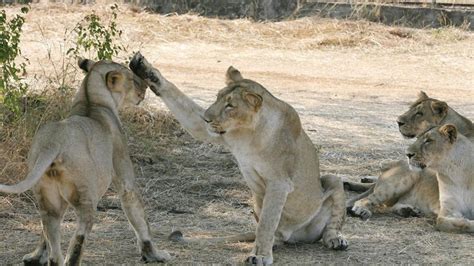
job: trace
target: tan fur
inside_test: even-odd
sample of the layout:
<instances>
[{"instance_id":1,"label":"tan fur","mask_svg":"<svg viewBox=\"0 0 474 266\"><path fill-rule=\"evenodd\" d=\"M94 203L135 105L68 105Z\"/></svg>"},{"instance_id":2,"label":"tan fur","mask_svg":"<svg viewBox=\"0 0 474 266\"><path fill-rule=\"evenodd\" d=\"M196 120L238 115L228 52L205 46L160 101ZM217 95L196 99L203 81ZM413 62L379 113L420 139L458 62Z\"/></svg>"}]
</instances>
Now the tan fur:
<instances>
[{"instance_id":1,"label":"tan fur","mask_svg":"<svg viewBox=\"0 0 474 266\"><path fill-rule=\"evenodd\" d=\"M428 167L436 171L439 188L440 209L437 220L436 226L440 231L455 232L463 232L474 233L474 143L458 132L455 126L451 124L447 124L439 127L436 127L421 135L417 139L407 150L407 156L409 160L410 167L417 169Z\"/></svg>"},{"instance_id":2,"label":"tan fur","mask_svg":"<svg viewBox=\"0 0 474 266\"><path fill-rule=\"evenodd\" d=\"M29 174L25 180L14 186L0 185L0 192L20 193L32 188L37 201L43 227L43 233L37 249L23 258L25 264L43 264L62 265L64 261L60 246L60 223L68 206L72 205L77 215L77 229L70 243L65 261L67 265L80 265L85 240L92 229L95 211L99 200L113 181L120 196L123 208L137 236L142 256L147 261L164 261L170 258L168 252L157 250L151 241L149 226L146 220L142 201L134 180L133 167L128 153L126 140L122 132L122 127L118 114L118 108L124 104L138 104L144 99L146 84L123 65L108 61L94 62L90 60L79 60L79 66L88 72L74 100L73 107L68 118L59 122L53 122L43 125L35 136L28 158Z\"/></svg>"},{"instance_id":3,"label":"tan fur","mask_svg":"<svg viewBox=\"0 0 474 266\"><path fill-rule=\"evenodd\" d=\"M390 208L391 211L402 216L414 216L423 215L428 216L437 215L439 209L438 188L435 173L427 169L421 172L416 172L410 171L406 161L399 161L393 166L382 173L375 184L373 192L366 198L356 201L352 209L355 215L359 216L364 219L368 219L372 214L373 208L383 205ZM348 205L351 206L350 202Z\"/></svg>"},{"instance_id":4,"label":"tan fur","mask_svg":"<svg viewBox=\"0 0 474 266\"><path fill-rule=\"evenodd\" d=\"M438 184L435 172L429 169L425 169L420 172L415 172L410 170L406 161L399 161L394 165L383 171L372 194L366 198L355 202L352 211L356 215L366 219L372 215L372 211L374 207L381 205L391 206L392 211L403 216L420 215L430 216L438 214L439 210ZM443 125L447 123L453 123L459 127L463 133L470 137L471 141L474 141L474 127L471 121L459 114L451 108L444 102L431 98L424 92L420 92L417 100L410 106L409 110L400 116L397 121L399 125L400 132L406 137L413 137L423 133L430 128L434 126ZM347 204L352 207L352 201Z\"/></svg>"},{"instance_id":5,"label":"tan fur","mask_svg":"<svg viewBox=\"0 0 474 266\"><path fill-rule=\"evenodd\" d=\"M184 128L193 136L202 140L225 145L235 157L245 180L251 190L254 201L254 210L258 223L255 234L256 238L254 248L247 261L257 264L269 264L273 262L272 245L284 242L314 242L322 239L323 243L332 249L346 249L347 243L340 232L345 216L345 196L340 178L333 176L320 177L318 153L313 144L302 128L298 114L291 106L273 96L261 85L251 80L244 79L237 69L230 67L226 75L227 86L218 93L216 100L206 111L187 97L173 84L167 80L138 53L131 61L130 66L135 73L148 81L152 90L159 95Z\"/></svg>"},{"instance_id":6,"label":"tan fur","mask_svg":"<svg viewBox=\"0 0 474 266\"><path fill-rule=\"evenodd\" d=\"M445 102L429 97L425 92L421 91L417 99L404 114L400 115L397 120L400 132L405 138L413 138L425 132L429 129L433 127L447 124L451 124L455 125L460 133L474 141L474 126L471 121L454 110Z\"/></svg>"}]
</instances>

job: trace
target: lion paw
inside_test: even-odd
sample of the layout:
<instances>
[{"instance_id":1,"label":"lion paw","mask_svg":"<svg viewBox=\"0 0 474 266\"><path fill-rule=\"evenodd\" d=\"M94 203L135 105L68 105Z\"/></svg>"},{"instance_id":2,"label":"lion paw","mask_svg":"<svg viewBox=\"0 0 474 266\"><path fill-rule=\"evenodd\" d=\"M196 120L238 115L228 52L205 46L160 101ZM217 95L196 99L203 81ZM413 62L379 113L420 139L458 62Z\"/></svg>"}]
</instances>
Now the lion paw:
<instances>
[{"instance_id":1,"label":"lion paw","mask_svg":"<svg viewBox=\"0 0 474 266\"><path fill-rule=\"evenodd\" d=\"M370 218L372 216L372 212L368 209L364 207L360 206L353 206L352 209L352 214L359 217L364 220L366 220Z\"/></svg>"},{"instance_id":2,"label":"lion paw","mask_svg":"<svg viewBox=\"0 0 474 266\"><path fill-rule=\"evenodd\" d=\"M269 265L273 263L273 260L272 255L262 256L264 255L250 255L245 261L246 264L253 265Z\"/></svg>"},{"instance_id":3,"label":"lion paw","mask_svg":"<svg viewBox=\"0 0 474 266\"><path fill-rule=\"evenodd\" d=\"M421 217L422 215L422 211L414 207L406 206L407 207L402 207L396 210L396 214L406 218L411 217Z\"/></svg>"},{"instance_id":4,"label":"lion paw","mask_svg":"<svg viewBox=\"0 0 474 266\"><path fill-rule=\"evenodd\" d=\"M346 250L348 247L348 242L342 236L338 236L336 237L325 241L326 246L332 249L337 250Z\"/></svg>"},{"instance_id":5,"label":"lion paw","mask_svg":"<svg viewBox=\"0 0 474 266\"><path fill-rule=\"evenodd\" d=\"M144 241L143 243L141 255L142 256L142 260L146 263L155 262L165 262L171 260L171 256L167 251L163 250L158 250L152 245L150 241Z\"/></svg>"},{"instance_id":6,"label":"lion paw","mask_svg":"<svg viewBox=\"0 0 474 266\"><path fill-rule=\"evenodd\" d=\"M38 255L36 252L35 252L28 254L25 255L22 260L24 265L48 265L48 252L46 251Z\"/></svg>"}]
</instances>

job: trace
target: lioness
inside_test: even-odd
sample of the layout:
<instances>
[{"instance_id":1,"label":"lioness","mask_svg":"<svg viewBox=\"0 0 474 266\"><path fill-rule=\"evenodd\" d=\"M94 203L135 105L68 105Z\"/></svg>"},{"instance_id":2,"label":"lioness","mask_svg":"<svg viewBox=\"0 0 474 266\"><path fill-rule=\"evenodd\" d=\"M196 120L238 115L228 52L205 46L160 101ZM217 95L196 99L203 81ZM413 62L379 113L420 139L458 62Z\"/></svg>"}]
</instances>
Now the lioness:
<instances>
[{"instance_id":1,"label":"lioness","mask_svg":"<svg viewBox=\"0 0 474 266\"><path fill-rule=\"evenodd\" d=\"M24 181L12 186L0 185L0 192L13 193L21 193L33 187L33 191L37 201L43 227L43 233L37 249L23 258L24 264L44 264L63 265L63 258L60 246L60 223L68 206L72 204L78 218L76 232L70 242L66 258L66 265L76 265L80 263L84 243L93 226L94 214L99 200L113 181L121 199L122 206L137 236L142 258L147 262L168 260L171 256L165 251L157 250L151 240L150 230L146 219L140 194L134 183L134 173L118 113L118 108L124 104L138 105L145 97L146 83L124 66L110 61L95 62L85 59L79 61L79 67L88 72L75 98L69 117L59 122L51 122L41 127L35 135L28 158L29 173Z\"/></svg>"},{"instance_id":2,"label":"lioness","mask_svg":"<svg viewBox=\"0 0 474 266\"><path fill-rule=\"evenodd\" d=\"M366 189L371 189L370 193L365 193L356 199L369 195L368 197L357 201L352 200L348 202L351 213L364 219L368 219L372 214L371 210L376 206L383 204L390 206L394 212L403 216L437 215L439 210L438 183L434 171L427 168L420 172L415 172L410 170L406 161L404 160L395 163L383 170L382 174L374 186L369 184ZM397 121L401 134L407 138L412 138L417 135L424 132L431 127L451 123L455 124L465 136L470 136L472 142L474 139L474 127L471 121L458 113L447 105L447 103L436 99L430 98L425 92L421 91L418 96L418 98L410 107L408 111L398 117ZM345 182L346 187L350 188L361 186L350 182Z\"/></svg>"},{"instance_id":3,"label":"lioness","mask_svg":"<svg viewBox=\"0 0 474 266\"><path fill-rule=\"evenodd\" d=\"M409 161L410 167L415 170L423 169L429 167L435 170L439 186L440 208L436 224L438 230L452 232L465 232L474 233L474 143L461 134L458 134L455 126L451 124L438 126L419 136L415 142L407 150L406 155Z\"/></svg>"},{"instance_id":4,"label":"lioness","mask_svg":"<svg viewBox=\"0 0 474 266\"><path fill-rule=\"evenodd\" d=\"M258 223L255 234L255 245L247 261L253 264L269 264L273 262L272 248L275 244L285 242L314 242L321 239L326 246L338 250L346 249L348 245L340 232L345 216L345 197L341 180L335 176L325 176L320 178L318 153L313 144L302 128L298 114L291 106L275 97L257 82L243 78L240 72L231 66L226 73L226 87L220 90L214 103L206 111L180 91L177 87L162 76L159 71L151 66L141 54L137 53L130 62L130 68L139 76L146 80L153 91L159 95L184 128L194 137L202 140L225 145L237 159L239 167L253 195L255 216ZM248 240L248 234L243 234L241 240Z\"/></svg>"},{"instance_id":5,"label":"lioness","mask_svg":"<svg viewBox=\"0 0 474 266\"><path fill-rule=\"evenodd\" d=\"M429 129L433 127L447 124L451 124L455 125L460 133L474 141L474 125L470 120L456 112L455 110L448 106L446 102L429 97L425 92L421 91L418 96L418 98L410 107L408 111L398 117L397 122L401 134L407 138L413 138L425 132Z\"/></svg>"}]
</instances>

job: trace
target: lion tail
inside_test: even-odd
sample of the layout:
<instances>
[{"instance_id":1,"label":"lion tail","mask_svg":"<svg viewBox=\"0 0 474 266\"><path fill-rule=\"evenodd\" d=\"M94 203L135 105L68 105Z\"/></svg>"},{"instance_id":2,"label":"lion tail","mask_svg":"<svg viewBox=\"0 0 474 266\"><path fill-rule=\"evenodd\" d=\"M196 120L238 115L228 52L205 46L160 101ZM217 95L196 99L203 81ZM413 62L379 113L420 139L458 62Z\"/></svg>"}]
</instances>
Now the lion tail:
<instances>
[{"instance_id":1,"label":"lion tail","mask_svg":"<svg viewBox=\"0 0 474 266\"><path fill-rule=\"evenodd\" d=\"M203 243L225 243L246 242L250 242L254 241L256 237L255 233L252 232L233 235L224 237L204 238L185 238L182 233L181 231L174 231L169 235L168 239L174 242L185 243L194 243L198 242Z\"/></svg>"},{"instance_id":2,"label":"lion tail","mask_svg":"<svg viewBox=\"0 0 474 266\"><path fill-rule=\"evenodd\" d=\"M372 185L368 190L363 193L359 194L353 198L352 198L346 202L346 206L350 208L352 208L355 202L359 200L367 197L371 194L373 193L375 186L375 182L374 184L370 184Z\"/></svg>"},{"instance_id":3,"label":"lion tail","mask_svg":"<svg viewBox=\"0 0 474 266\"><path fill-rule=\"evenodd\" d=\"M54 161L59 154L59 145L53 145L53 147L50 147L39 153L39 155L36 160L34 165L27 175L26 179L17 184L13 185L0 185L0 192L9 193L18 193L16 194L22 193L32 188L39 180Z\"/></svg>"}]
</instances>

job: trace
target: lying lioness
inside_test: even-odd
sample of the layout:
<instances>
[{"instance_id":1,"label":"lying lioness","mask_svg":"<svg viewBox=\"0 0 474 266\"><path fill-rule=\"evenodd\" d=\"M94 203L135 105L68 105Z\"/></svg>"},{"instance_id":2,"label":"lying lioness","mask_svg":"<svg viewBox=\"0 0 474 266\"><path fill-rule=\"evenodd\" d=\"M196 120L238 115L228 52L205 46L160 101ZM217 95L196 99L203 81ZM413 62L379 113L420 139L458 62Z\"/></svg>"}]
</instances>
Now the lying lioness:
<instances>
[{"instance_id":1,"label":"lying lioness","mask_svg":"<svg viewBox=\"0 0 474 266\"><path fill-rule=\"evenodd\" d=\"M79 60L79 66L88 72L74 100L72 109L68 118L61 121L48 123L41 127L35 136L28 158L29 173L24 181L12 186L0 185L0 192L13 193L21 193L32 188L37 201L43 227L43 233L37 249L23 258L24 264L43 264L60 265L64 264L60 244L60 223L68 206L72 205L77 215L77 228L68 248L66 259L66 265L76 265L80 263L84 243L93 226L94 215L98 202L109 186L113 182L120 196L123 208L137 236L142 258L147 262L168 260L171 256L165 251L157 250L151 240L149 225L146 220L140 194L134 183L134 170L128 153L126 140L122 132L122 127L118 114L118 108L126 103L136 105L144 99L146 87L145 83L124 66L110 61L100 61L96 63L90 60Z\"/></svg>"},{"instance_id":2,"label":"lying lioness","mask_svg":"<svg viewBox=\"0 0 474 266\"><path fill-rule=\"evenodd\" d=\"M258 223L255 235L249 239L255 239L255 245L247 261L254 264L269 264L273 263L272 248L275 244L285 242L315 242L321 239L326 246L337 250L346 249L348 245L340 232L345 216L345 198L341 180L333 175L320 178L318 153L313 144L302 128L298 114L291 106L275 97L257 82L243 78L239 71L231 67L227 70L227 86L219 91L216 100L206 111L185 95L173 84L167 80L138 53L131 60L130 67L137 75L145 79L153 91L159 95L184 128L195 138L224 145L231 150L237 161L244 178L251 190L254 201L254 211ZM232 238L232 240L249 240L248 234L244 234L241 238Z\"/></svg>"},{"instance_id":3,"label":"lying lioness","mask_svg":"<svg viewBox=\"0 0 474 266\"><path fill-rule=\"evenodd\" d=\"M370 189L369 193L365 193L355 199L348 202L351 213L364 219L369 218L372 214L371 210L375 207L383 204L390 207L393 212L405 216L425 216L438 215L439 207L438 182L434 171L428 168L415 172L410 170L406 160L396 162L383 169L381 174L375 185L365 185L366 189ZM406 138L412 138L423 133L430 128L434 126L444 125L448 123L454 124L458 128L460 133L470 137L471 141L474 141L474 127L472 122L467 118L461 115L453 109L445 102L429 97L425 92L421 91L418 95L418 99L412 103L407 111L398 117L397 122L401 134ZM344 184L350 189L357 187L364 187L363 185L354 183L349 181Z\"/></svg>"},{"instance_id":4,"label":"lying lioness","mask_svg":"<svg viewBox=\"0 0 474 266\"><path fill-rule=\"evenodd\" d=\"M456 232L465 232L474 233L474 143L461 134L458 134L455 125L448 124L440 127L436 127L421 135L417 138L416 142L409 146L406 155L409 161L410 167L416 171L424 168L429 167L435 170L439 186L440 210L437 219L436 227L441 231Z\"/></svg>"}]
</instances>

